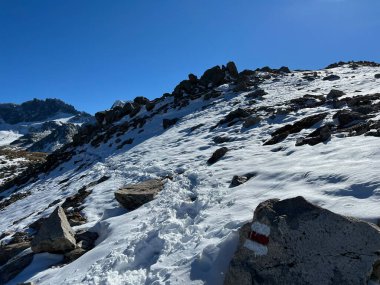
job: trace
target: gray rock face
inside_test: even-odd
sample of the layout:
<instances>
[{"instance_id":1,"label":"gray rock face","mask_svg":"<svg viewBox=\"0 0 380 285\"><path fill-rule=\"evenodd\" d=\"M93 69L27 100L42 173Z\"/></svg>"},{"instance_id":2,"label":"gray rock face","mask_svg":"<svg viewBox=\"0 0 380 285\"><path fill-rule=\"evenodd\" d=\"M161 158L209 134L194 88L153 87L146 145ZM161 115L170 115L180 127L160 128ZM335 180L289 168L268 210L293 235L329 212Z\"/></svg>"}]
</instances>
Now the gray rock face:
<instances>
[{"instance_id":1,"label":"gray rock face","mask_svg":"<svg viewBox=\"0 0 380 285\"><path fill-rule=\"evenodd\" d=\"M129 210L133 210L136 209L144 204L149 202L153 200L156 195L163 189L164 185L164 181L160 179L151 179L141 183L128 185L124 188L116 191L115 196L116 200L125 208Z\"/></svg>"},{"instance_id":2,"label":"gray rock face","mask_svg":"<svg viewBox=\"0 0 380 285\"><path fill-rule=\"evenodd\" d=\"M263 202L255 210L253 222L245 225L240 231L240 242L237 250L231 262L224 284L228 285L237 284L241 285L262 284L367 284L369 280L378 282L380 265L380 233L377 227L368 223L336 214L307 202L303 197L298 197L290 199L282 200L274 199Z\"/></svg>"},{"instance_id":3,"label":"gray rock face","mask_svg":"<svg viewBox=\"0 0 380 285\"><path fill-rule=\"evenodd\" d=\"M44 221L40 229L35 237L32 241L31 246L33 252L45 252L58 253L67 252L74 249L76 245L76 241L74 237L74 231L70 226L67 219L63 209L59 206L49 217L46 221Z\"/></svg>"},{"instance_id":4,"label":"gray rock face","mask_svg":"<svg viewBox=\"0 0 380 285\"><path fill-rule=\"evenodd\" d=\"M29 249L22 252L10 260L4 265L0 267L0 284L4 284L6 283L15 277L21 272L32 262L34 254L30 249Z\"/></svg>"}]
</instances>

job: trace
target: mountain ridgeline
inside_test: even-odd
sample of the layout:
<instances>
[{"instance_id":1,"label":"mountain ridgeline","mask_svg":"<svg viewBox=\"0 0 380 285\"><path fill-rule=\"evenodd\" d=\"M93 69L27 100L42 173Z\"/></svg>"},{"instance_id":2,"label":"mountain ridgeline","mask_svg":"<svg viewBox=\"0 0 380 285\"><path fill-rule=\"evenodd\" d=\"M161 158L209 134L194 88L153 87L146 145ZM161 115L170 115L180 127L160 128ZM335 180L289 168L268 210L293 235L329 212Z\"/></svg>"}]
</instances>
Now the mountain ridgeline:
<instances>
[{"instance_id":1,"label":"mountain ridgeline","mask_svg":"<svg viewBox=\"0 0 380 285\"><path fill-rule=\"evenodd\" d=\"M96 113L92 121L76 125L77 129L65 132L59 147L47 156L31 157L38 162L0 185L0 283L10 285L31 282L38 284L85 284L232 284L380 284L379 248L380 244L379 203L380 184L378 180L380 123L380 64L363 62L340 62L318 70L291 70L286 67L238 71L233 62L207 69L200 77L191 74L177 85L173 91L153 100L139 96L131 101L117 101L110 109ZM49 146L59 138L54 132L32 144L38 149L45 148L45 140L49 137ZM17 156L5 150L0 165ZM31 149L28 137L17 141ZM70 116L53 124L67 124ZM39 134L46 133L41 125Z\"/></svg>"},{"instance_id":2,"label":"mountain ridgeline","mask_svg":"<svg viewBox=\"0 0 380 285\"><path fill-rule=\"evenodd\" d=\"M58 99L48 99L44 100L34 99L33 100L25 102L21 104L16 104L10 103L0 104L0 121L9 124L15 124L23 122L32 122L45 121L52 118L58 114L77 115L89 115L87 114L76 110L73 106L66 103Z\"/></svg>"}]
</instances>

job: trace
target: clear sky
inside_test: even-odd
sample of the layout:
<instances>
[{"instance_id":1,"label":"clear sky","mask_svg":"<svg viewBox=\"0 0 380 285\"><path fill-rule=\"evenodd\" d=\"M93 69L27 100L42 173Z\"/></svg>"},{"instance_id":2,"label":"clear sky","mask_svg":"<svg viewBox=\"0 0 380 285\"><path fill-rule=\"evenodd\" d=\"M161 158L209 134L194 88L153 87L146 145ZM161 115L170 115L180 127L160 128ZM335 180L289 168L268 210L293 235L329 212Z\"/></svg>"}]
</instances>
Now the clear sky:
<instances>
[{"instance_id":1,"label":"clear sky","mask_svg":"<svg viewBox=\"0 0 380 285\"><path fill-rule=\"evenodd\" d=\"M0 0L0 102L13 102L18 103L35 98L60 98L78 108L92 113L109 108L116 99L128 100L138 96L155 98L172 91L177 83L186 78L189 72L201 75L205 69L234 60L240 70L268 65L272 67L288 66L293 69L300 68L321 68L331 63L342 60L365 60L380 61L380 0L150 0L101 0Z\"/></svg>"}]
</instances>

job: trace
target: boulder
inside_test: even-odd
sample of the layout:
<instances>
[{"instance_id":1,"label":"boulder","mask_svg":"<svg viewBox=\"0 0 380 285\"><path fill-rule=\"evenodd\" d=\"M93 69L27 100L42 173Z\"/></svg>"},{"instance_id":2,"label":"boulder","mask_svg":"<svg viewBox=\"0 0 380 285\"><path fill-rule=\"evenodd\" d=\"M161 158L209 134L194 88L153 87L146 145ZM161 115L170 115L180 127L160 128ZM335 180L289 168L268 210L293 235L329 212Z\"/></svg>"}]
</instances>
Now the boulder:
<instances>
[{"instance_id":1,"label":"boulder","mask_svg":"<svg viewBox=\"0 0 380 285\"><path fill-rule=\"evenodd\" d=\"M207 162L210 166L211 165L215 163L221 159L228 151L228 149L227 147L223 147L218 149L217 149L208 160Z\"/></svg>"},{"instance_id":2,"label":"boulder","mask_svg":"<svg viewBox=\"0 0 380 285\"><path fill-rule=\"evenodd\" d=\"M224 284L228 285L237 284L241 285L262 284L307 284L311 285L330 284L368 284L370 279L378 281L380 274L380 235L379 228L371 224L351 218L345 217L311 204L302 197L283 200L273 199L260 203L254 213L253 221L243 226L240 230L240 241L236 252L231 261Z\"/></svg>"},{"instance_id":3,"label":"boulder","mask_svg":"<svg viewBox=\"0 0 380 285\"><path fill-rule=\"evenodd\" d=\"M324 81L332 81L339 80L340 78L339 76L335 75L331 74L333 75L329 75L323 78Z\"/></svg>"},{"instance_id":4,"label":"boulder","mask_svg":"<svg viewBox=\"0 0 380 285\"><path fill-rule=\"evenodd\" d=\"M380 74L375 74L374 77L376 79L380 79Z\"/></svg>"},{"instance_id":5,"label":"boulder","mask_svg":"<svg viewBox=\"0 0 380 285\"><path fill-rule=\"evenodd\" d=\"M335 100L344 95L346 94L344 92L340 90L333 89L328 93L326 98L329 100Z\"/></svg>"},{"instance_id":6,"label":"boulder","mask_svg":"<svg viewBox=\"0 0 380 285\"><path fill-rule=\"evenodd\" d=\"M330 125L325 125L319 128L318 128L313 132L309 134L306 138L301 138L297 140L296 145L296 146L300 146L305 144L314 145L319 144L317 143L325 142L331 138L332 130L332 126Z\"/></svg>"},{"instance_id":7,"label":"boulder","mask_svg":"<svg viewBox=\"0 0 380 285\"><path fill-rule=\"evenodd\" d=\"M76 242L74 236L74 231L70 226L62 207L58 206L50 216L43 223L37 234L32 241L31 246L32 250L37 253L42 252L58 253L67 252L72 250L76 247Z\"/></svg>"},{"instance_id":8,"label":"boulder","mask_svg":"<svg viewBox=\"0 0 380 285\"><path fill-rule=\"evenodd\" d=\"M257 89L251 92L244 96L247 98L251 99L255 99L260 98L265 95L268 94L266 91L260 88Z\"/></svg>"},{"instance_id":9,"label":"boulder","mask_svg":"<svg viewBox=\"0 0 380 285\"><path fill-rule=\"evenodd\" d=\"M161 179L152 179L136 184L130 184L123 188L116 191L115 196L116 200L125 208L129 210L133 210L136 209L144 204L149 202L153 200L156 195L163 189L164 185L164 181Z\"/></svg>"},{"instance_id":10,"label":"boulder","mask_svg":"<svg viewBox=\"0 0 380 285\"><path fill-rule=\"evenodd\" d=\"M7 263L0 267L0 284L5 284L9 281L15 277L21 272L31 263L33 259L34 254L30 249L22 252L11 259L10 259Z\"/></svg>"},{"instance_id":11,"label":"boulder","mask_svg":"<svg viewBox=\"0 0 380 285\"><path fill-rule=\"evenodd\" d=\"M257 116L249 116L248 118L244 119L243 127L245 128L249 128L261 122L261 117Z\"/></svg>"},{"instance_id":12,"label":"boulder","mask_svg":"<svg viewBox=\"0 0 380 285\"><path fill-rule=\"evenodd\" d=\"M30 242L26 241L22 241L22 242L10 244L2 245L0 247L0 266L1 266L5 264L11 259L21 252L30 247Z\"/></svg>"},{"instance_id":13,"label":"boulder","mask_svg":"<svg viewBox=\"0 0 380 285\"><path fill-rule=\"evenodd\" d=\"M238 175L233 176L230 186L230 188L236 187L247 182L247 181L256 176L256 173L249 173L240 176Z\"/></svg>"},{"instance_id":14,"label":"boulder","mask_svg":"<svg viewBox=\"0 0 380 285\"><path fill-rule=\"evenodd\" d=\"M179 120L178 118L174 118L172 119L163 119L163 128L166 129L172 126L177 123L178 119Z\"/></svg>"},{"instance_id":15,"label":"boulder","mask_svg":"<svg viewBox=\"0 0 380 285\"><path fill-rule=\"evenodd\" d=\"M366 117L360 113L349 110L341 110L334 114L333 119L336 119L338 122L340 127L345 127L357 122L364 120Z\"/></svg>"},{"instance_id":16,"label":"boulder","mask_svg":"<svg viewBox=\"0 0 380 285\"><path fill-rule=\"evenodd\" d=\"M236 120L240 120L246 118L250 116L250 111L242 108L237 108L237 109L232 111L223 118L219 123L221 125L227 123L229 123Z\"/></svg>"},{"instance_id":17,"label":"boulder","mask_svg":"<svg viewBox=\"0 0 380 285\"><path fill-rule=\"evenodd\" d=\"M200 79L201 84L202 84L207 87L210 83L213 86L217 86L222 84L224 83L225 73L219 66L216 66L207 70L206 70Z\"/></svg>"},{"instance_id":18,"label":"boulder","mask_svg":"<svg viewBox=\"0 0 380 285\"><path fill-rule=\"evenodd\" d=\"M145 97L141 96L139 96L134 99L134 103L141 105L146 105L150 100Z\"/></svg>"},{"instance_id":19,"label":"boulder","mask_svg":"<svg viewBox=\"0 0 380 285\"><path fill-rule=\"evenodd\" d=\"M238 78L239 74L236 66L234 62L230 61L232 62L228 62L226 66L227 70L229 74L232 78Z\"/></svg>"},{"instance_id":20,"label":"boulder","mask_svg":"<svg viewBox=\"0 0 380 285\"><path fill-rule=\"evenodd\" d=\"M191 73L188 75L188 79L191 84L195 84L199 81L198 80L197 76Z\"/></svg>"}]
</instances>

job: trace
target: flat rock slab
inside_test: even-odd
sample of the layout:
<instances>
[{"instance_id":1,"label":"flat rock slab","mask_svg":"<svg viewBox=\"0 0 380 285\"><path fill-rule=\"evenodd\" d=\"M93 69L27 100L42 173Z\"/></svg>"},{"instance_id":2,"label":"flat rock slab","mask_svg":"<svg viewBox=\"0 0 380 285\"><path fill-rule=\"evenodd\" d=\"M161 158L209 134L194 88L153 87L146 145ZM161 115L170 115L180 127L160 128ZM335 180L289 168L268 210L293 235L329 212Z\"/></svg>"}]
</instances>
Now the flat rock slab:
<instances>
[{"instance_id":1,"label":"flat rock slab","mask_svg":"<svg viewBox=\"0 0 380 285\"><path fill-rule=\"evenodd\" d=\"M32 250L37 253L40 252L60 253L67 252L73 250L76 246L76 242L73 229L70 226L66 216L62 207L58 206L54 211L42 224L37 234L32 241L31 246Z\"/></svg>"},{"instance_id":2,"label":"flat rock slab","mask_svg":"<svg viewBox=\"0 0 380 285\"><path fill-rule=\"evenodd\" d=\"M237 284L241 285L262 284L308 284L312 285L329 284L367 284L370 280L378 282L380 267L380 231L376 226L365 222L339 215L310 203L300 196L292 199L281 200L273 199L261 203L255 210L253 222L247 224L241 228L239 246L231 262L225 280L226 285Z\"/></svg>"},{"instance_id":3,"label":"flat rock slab","mask_svg":"<svg viewBox=\"0 0 380 285\"><path fill-rule=\"evenodd\" d=\"M149 202L153 200L156 195L163 189L164 185L164 181L161 179L152 179L136 184L132 184L128 185L124 188L120 189L115 192L115 197L118 202L125 208L129 210L133 210L136 209L144 204Z\"/></svg>"}]
</instances>

